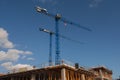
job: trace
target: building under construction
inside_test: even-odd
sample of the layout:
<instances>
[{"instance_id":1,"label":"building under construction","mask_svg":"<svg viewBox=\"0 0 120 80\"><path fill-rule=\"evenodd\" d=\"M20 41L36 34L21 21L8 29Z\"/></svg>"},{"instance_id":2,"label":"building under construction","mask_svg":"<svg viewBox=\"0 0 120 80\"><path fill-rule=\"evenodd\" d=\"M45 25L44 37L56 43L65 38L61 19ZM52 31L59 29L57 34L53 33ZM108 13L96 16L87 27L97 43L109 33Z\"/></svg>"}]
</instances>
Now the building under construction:
<instances>
[{"instance_id":1,"label":"building under construction","mask_svg":"<svg viewBox=\"0 0 120 80\"><path fill-rule=\"evenodd\" d=\"M94 68L86 69L83 67L79 67L79 66L77 63L75 66L71 66L63 63L63 64L53 66L49 66L41 68L35 68L35 67L31 70L26 70L21 72L17 72L5 74L3 76L3 73L0 77L0 80L112 80L112 71L107 69L108 68L102 67L98 67Z\"/></svg>"}]
</instances>

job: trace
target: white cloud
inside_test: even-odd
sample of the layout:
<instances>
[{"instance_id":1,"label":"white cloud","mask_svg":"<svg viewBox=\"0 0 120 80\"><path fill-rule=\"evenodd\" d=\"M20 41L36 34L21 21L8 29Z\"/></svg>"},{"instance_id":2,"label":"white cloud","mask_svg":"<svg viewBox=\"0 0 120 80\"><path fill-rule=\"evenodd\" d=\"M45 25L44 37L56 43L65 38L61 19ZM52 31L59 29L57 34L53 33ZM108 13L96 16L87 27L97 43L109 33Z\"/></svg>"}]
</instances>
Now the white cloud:
<instances>
[{"instance_id":1,"label":"white cloud","mask_svg":"<svg viewBox=\"0 0 120 80\"><path fill-rule=\"evenodd\" d=\"M27 60L32 60L33 62L34 58L27 58Z\"/></svg>"},{"instance_id":2,"label":"white cloud","mask_svg":"<svg viewBox=\"0 0 120 80\"><path fill-rule=\"evenodd\" d=\"M96 7L104 0L91 0L91 4L90 2L89 7Z\"/></svg>"},{"instance_id":3,"label":"white cloud","mask_svg":"<svg viewBox=\"0 0 120 80\"><path fill-rule=\"evenodd\" d=\"M3 60L7 61L5 60L9 61L7 60L14 61L15 61L19 59L20 55L29 55L33 53L29 51L18 50L16 49L12 49L14 46L12 42L8 40L8 35L9 35L7 31L5 29L1 28L0 29L0 48L5 48L9 50L7 51L0 51L0 61L5 61Z\"/></svg>"},{"instance_id":4,"label":"white cloud","mask_svg":"<svg viewBox=\"0 0 120 80\"><path fill-rule=\"evenodd\" d=\"M26 57L24 54L21 58L21 59L25 59Z\"/></svg>"},{"instance_id":5,"label":"white cloud","mask_svg":"<svg viewBox=\"0 0 120 80\"><path fill-rule=\"evenodd\" d=\"M3 51L0 51L0 61L17 61L19 59L20 55L29 55L33 53L29 51L25 51L14 49L8 49L8 51L7 52Z\"/></svg>"},{"instance_id":6,"label":"white cloud","mask_svg":"<svg viewBox=\"0 0 120 80\"><path fill-rule=\"evenodd\" d=\"M7 31L2 28L0 28L0 47L3 48L13 48L14 46L12 42L8 40L8 35Z\"/></svg>"},{"instance_id":7,"label":"white cloud","mask_svg":"<svg viewBox=\"0 0 120 80\"><path fill-rule=\"evenodd\" d=\"M47 3L52 5L50 6L55 6L58 2L58 0L37 0L34 2L41 3L46 4Z\"/></svg>"},{"instance_id":8,"label":"white cloud","mask_svg":"<svg viewBox=\"0 0 120 80\"><path fill-rule=\"evenodd\" d=\"M7 63L2 63L1 66L2 66L8 70L11 70L12 62L5 62Z\"/></svg>"},{"instance_id":9,"label":"white cloud","mask_svg":"<svg viewBox=\"0 0 120 80\"><path fill-rule=\"evenodd\" d=\"M38 1L44 3L48 2L52 2L54 0L40 0Z\"/></svg>"},{"instance_id":10,"label":"white cloud","mask_svg":"<svg viewBox=\"0 0 120 80\"><path fill-rule=\"evenodd\" d=\"M12 61L13 62L14 61L18 61L18 60L23 58L23 59L27 58L26 59L28 58L25 56L30 55L33 53L31 51L27 51L19 50L15 48L13 43L12 42L8 40L8 35L9 35L7 31L5 29L1 28L0 29L0 49L4 49L2 50L0 50L0 61L5 62L0 65L1 66L8 70L15 70L13 69L19 70L21 68L25 68L23 69L27 68L27 70L30 69L32 69L32 66L27 64L19 64L13 65ZM7 61L11 61L12 62L7 62ZM31 59L32 61L32 58Z\"/></svg>"},{"instance_id":11,"label":"white cloud","mask_svg":"<svg viewBox=\"0 0 120 80\"><path fill-rule=\"evenodd\" d=\"M24 54L26 54L29 55L33 53L29 51L25 51L25 52L22 53Z\"/></svg>"},{"instance_id":12,"label":"white cloud","mask_svg":"<svg viewBox=\"0 0 120 80\"><path fill-rule=\"evenodd\" d=\"M25 69L29 70L33 69L33 66L26 64L19 64L13 65L13 63L11 62L7 62L3 63L0 65L8 70L11 70L9 71L14 70L18 71L22 68L27 68Z\"/></svg>"}]
</instances>

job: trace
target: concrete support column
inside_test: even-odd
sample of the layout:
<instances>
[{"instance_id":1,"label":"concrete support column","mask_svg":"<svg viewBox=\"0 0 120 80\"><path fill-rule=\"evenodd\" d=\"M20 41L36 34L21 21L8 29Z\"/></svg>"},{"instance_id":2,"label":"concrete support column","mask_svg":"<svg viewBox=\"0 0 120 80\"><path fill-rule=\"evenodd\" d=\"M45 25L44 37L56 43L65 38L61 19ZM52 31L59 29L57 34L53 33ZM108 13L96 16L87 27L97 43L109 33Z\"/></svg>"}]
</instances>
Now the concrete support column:
<instances>
[{"instance_id":1,"label":"concrete support column","mask_svg":"<svg viewBox=\"0 0 120 80\"><path fill-rule=\"evenodd\" d=\"M101 68L99 71L100 73L101 80L103 80L103 76Z\"/></svg>"},{"instance_id":2,"label":"concrete support column","mask_svg":"<svg viewBox=\"0 0 120 80\"><path fill-rule=\"evenodd\" d=\"M11 79L12 80L14 80L12 76Z\"/></svg>"},{"instance_id":3,"label":"concrete support column","mask_svg":"<svg viewBox=\"0 0 120 80\"><path fill-rule=\"evenodd\" d=\"M66 76L67 74L67 80L69 80L70 73L69 74L68 70Z\"/></svg>"},{"instance_id":4,"label":"concrete support column","mask_svg":"<svg viewBox=\"0 0 120 80\"><path fill-rule=\"evenodd\" d=\"M78 78L78 80L81 80L81 75L79 73Z\"/></svg>"},{"instance_id":5,"label":"concrete support column","mask_svg":"<svg viewBox=\"0 0 120 80\"><path fill-rule=\"evenodd\" d=\"M66 72L64 67L61 71L61 80L66 80Z\"/></svg>"},{"instance_id":6,"label":"concrete support column","mask_svg":"<svg viewBox=\"0 0 120 80\"><path fill-rule=\"evenodd\" d=\"M81 74L81 79L84 80L85 80L85 75L83 74Z\"/></svg>"},{"instance_id":7,"label":"concrete support column","mask_svg":"<svg viewBox=\"0 0 120 80\"><path fill-rule=\"evenodd\" d=\"M31 80L35 80L35 74L32 74L31 76Z\"/></svg>"},{"instance_id":8,"label":"concrete support column","mask_svg":"<svg viewBox=\"0 0 120 80\"><path fill-rule=\"evenodd\" d=\"M19 76L17 80L20 80L20 78Z\"/></svg>"}]
</instances>

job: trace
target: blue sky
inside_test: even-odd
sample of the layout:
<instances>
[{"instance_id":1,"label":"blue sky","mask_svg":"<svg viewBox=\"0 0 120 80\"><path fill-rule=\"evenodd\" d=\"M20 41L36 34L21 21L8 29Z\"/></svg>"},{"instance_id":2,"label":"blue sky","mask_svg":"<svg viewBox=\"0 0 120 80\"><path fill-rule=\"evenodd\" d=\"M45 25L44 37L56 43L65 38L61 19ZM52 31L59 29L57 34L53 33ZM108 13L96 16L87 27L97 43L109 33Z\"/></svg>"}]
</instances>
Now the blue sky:
<instances>
[{"instance_id":1,"label":"blue sky","mask_svg":"<svg viewBox=\"0 0 120 80\"><path fill-rule=\"evenodd\" d=\"M87 31L79 28L75 26L67 24L66 26L61 22L59 23L60 33L65 36L69 37L72 39L80 41L84 43L85 44L81 44L77 43L67 40L61 38L60 41L60 53L61 58L74 63L78 62L81 66L92 67L103 65L107 67L113 71L113 77L115 78L119 76L120 74L119 67L120 69L120 63L119 65L120 57L120 35L119 37L120 31L120 22L119 24L120 18L120 9L119 11L120 5L119 6L120 0L1 0L0 3L0 40L0 55L2 56L0 59L0 72L4 72L16 67L25 66L31 67L31 65L36 65L38 66L43 63L47 63L48 61L49 43L49 35L45 33L38 31L39 27L42 27L50 30L55 31L55 24L54 19L42 14L36 12L35 10L35 6L37 5L47 9L48 11L49 12L54 14L59 13L64 17L67 19L80 24L89 28L92 29L92 32ZM55 36L53 36L53 62L55 59ZM10 67L5 67L9 65Z\"/></svg>"}]
</instances>

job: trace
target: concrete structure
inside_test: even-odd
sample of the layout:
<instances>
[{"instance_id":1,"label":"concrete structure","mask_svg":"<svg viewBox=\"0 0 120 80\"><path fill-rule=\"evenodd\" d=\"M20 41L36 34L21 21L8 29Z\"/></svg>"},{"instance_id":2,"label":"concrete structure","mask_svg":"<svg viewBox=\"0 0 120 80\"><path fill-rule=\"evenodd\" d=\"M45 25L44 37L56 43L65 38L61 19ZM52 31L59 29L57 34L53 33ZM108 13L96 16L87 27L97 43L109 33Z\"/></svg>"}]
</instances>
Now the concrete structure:
<instances>
[{"instance_id":1,"label":"concrete structure","mask_svg":"<svg viewBox=\"0 0 120 80\"><path fill-rule=\"evenodd\" d=\"M28 71L14 73L10 73L2 76L0 76L0 80L94 80L95 75L91 72L82 68L75 68L75 67L64 64L61 65L51 66L43 68L30 70Z\"/></svg>"},{"instance_id":2,"label":"concrete structure","mask_svg":"<svg viewBox=\"0 0 120 80\"><path fill-rule=\"evenodd\" d=\"M5 74L1 74L0 72L0 76L3 76Z\"/></svg>"},{"instance_id":3,"label":"concrete structure","mask_svg":"<svg viewBox=\"0 0 120 80\"><path fill-rule=\"evenodd\" d=\"M101 66L99 67L91 68L90 71L91 71L96 75L95 80L112 80L112 71L103 66Z\"/></svg>"},{"instance_id":4,"label":"concrete structure","mask_svg":"<svg viewBox=\"0 0 120 80\"><path fill-rule=\"evenodd\" d=\"M43 68L39 68L39 69L34 67L32 70L31 70L22 69L22 72L20 68L20 71L6 74L2 75L4 74L0 74L0 80L112 80L112 71L108 69L107 68L102 66L100 67L96 67L88 69L86 69L83 67L79 67L79 64L77 63L76 62L75 66L71 66L65 63L64 62L63 60L61 65L49 66L45 67L45 65Z\"/></svg>"}]
</instances>

